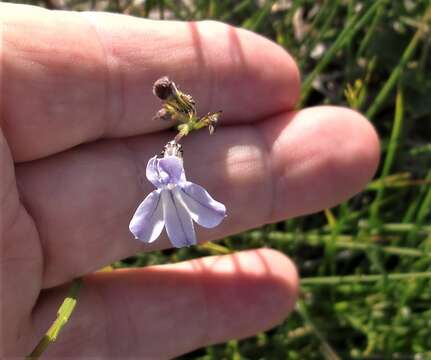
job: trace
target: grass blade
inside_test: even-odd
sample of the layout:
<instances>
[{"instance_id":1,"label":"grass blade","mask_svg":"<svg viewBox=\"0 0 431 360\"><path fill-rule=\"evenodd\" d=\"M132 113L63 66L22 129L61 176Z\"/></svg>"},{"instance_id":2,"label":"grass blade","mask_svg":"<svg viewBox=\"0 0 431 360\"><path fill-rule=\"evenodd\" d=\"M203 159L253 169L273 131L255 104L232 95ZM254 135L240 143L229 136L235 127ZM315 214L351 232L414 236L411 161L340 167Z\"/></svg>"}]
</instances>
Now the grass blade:
<instances>
[{"instance_id":1,"label":"grass blade","mask_svg":"<svg viewBox=\"0 0 431 360\"><path fill-rule=\"evenodd\" d=\"M384 162L381 177L381 179L385 179L389 174L395 159L396 153L401 135L401 132L403 124L404 114L403 93L401 88L399 88L397 93L395 115L391 134L387 152ZM384 196L385 186L384 182L381 180L377 193L376 197L371 206L370 213L370 221L372 224L376 224L379 217L380 204Z\"/></svg>"},{"instance_id":2,"label":"grass blade","mask_svg":"<svg viewBox=\"0 0 431 360\"><path fill-rule=\"evenodd\" d=\"M361 13L357 13L352 19L349 24L347 24L333 44L328 50L312 71L304 81L302 91L301 99L299 105L300 108L305 104L311 92L313 83L316 78L331 61L339 50L347 44L355 34L367 24L379 7L383 6L387 0L377 0L366 12L362 17L360 17Z\"/></svg>"},{"instance_id":3,"label":"grass blade","mask_svg":"<svg viewBox=\"0 0 431 360\"><path fill-rule=\"evenodd\" d=\"M409 44L402 55L400 60L398 64L392 72L389 78L384 85L371 105L365 115L370 119L372 119L380 109L389 95L391 91L394 87L400 76L405 67L412 57L415 51L420 40L424 34L424 28L427 28L426 24L431 18L431 4L427 9L422 21L424 25L417 30Z\"/></svg>"}]
</instances>

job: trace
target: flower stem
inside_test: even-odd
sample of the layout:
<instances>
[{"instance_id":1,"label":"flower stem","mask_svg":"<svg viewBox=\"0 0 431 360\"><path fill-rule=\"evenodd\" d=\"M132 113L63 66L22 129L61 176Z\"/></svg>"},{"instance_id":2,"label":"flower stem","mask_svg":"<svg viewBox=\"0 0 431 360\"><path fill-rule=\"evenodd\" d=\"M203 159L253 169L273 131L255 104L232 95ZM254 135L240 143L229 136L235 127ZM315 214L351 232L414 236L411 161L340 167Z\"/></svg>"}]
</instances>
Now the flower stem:
<instances>
[{"instance_id":1,"label":"flower stem","mask_svg":"<svg viewBox=\"0 0 431 360\"><path fill-rule=\"evenodd\" d=\"M174 141L174 142L179 143L180 141L184 136L185 135L181 132L177 132L179 133L175 136Z\"/></svg>"},{"instance_id":2,"label":"flower stem","mask_svg":"<svg viewBox=\"0 0 431 360\"><path fill-rule=\"evenodd\" d=\"M51 343L55 342L60 332L68 321L74 310L77 303L78 298L79 294L82 284L82 279L78 278L73 281L67 296L64 300L57 312L57 317L41 340L39 342L32 352L26 357L26 360L37 360L43 353Z\"/></svg>"}]
</instances>

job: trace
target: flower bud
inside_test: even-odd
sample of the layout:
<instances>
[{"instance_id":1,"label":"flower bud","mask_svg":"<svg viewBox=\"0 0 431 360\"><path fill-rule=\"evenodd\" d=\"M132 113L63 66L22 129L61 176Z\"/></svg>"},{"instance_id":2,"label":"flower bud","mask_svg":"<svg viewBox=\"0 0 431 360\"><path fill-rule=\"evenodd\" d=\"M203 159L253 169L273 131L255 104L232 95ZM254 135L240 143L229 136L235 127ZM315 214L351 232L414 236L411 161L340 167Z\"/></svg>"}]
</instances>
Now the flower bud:
<instances>
[{"instance_id":1,"label":"flower bud","mask_svg":"<svg viewBox=\"0 0 431 360\"><path fill-rule=\"evenodd\" d=\"M156 114L153 119L156 120L161 120L168 121L172 119L171 115L168 112L165 108L161 108Z\"/></svg>"},{"instance_id":2,"label":"flower bud","mask_svg":"<svg viewBox=\"0 0 431 360\"><path fill-rule=\"evenodd\" d=\"M164 76L156 81L153 86L153 94L162 100L166 100L175 95L175 86L173 82L169 80L168 76Z\"/></svg>"}]
</instances>

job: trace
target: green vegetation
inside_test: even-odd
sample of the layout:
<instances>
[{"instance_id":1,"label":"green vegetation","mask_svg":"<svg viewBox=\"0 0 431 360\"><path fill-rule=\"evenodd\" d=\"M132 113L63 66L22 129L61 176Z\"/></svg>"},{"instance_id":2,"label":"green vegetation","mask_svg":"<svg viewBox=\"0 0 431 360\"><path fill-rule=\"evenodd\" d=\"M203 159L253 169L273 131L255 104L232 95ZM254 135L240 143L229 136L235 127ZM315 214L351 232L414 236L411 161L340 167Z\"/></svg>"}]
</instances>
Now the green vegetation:
<instances>
[{"instance_id":1,"label":"green vegetation","mask_svg":"<svg viewBox=\"0 0 431 360\"><path fill-rule=\"evenodd\" d=\"M112 0L102 3L92 2L98 9L123 12L145 17L191 19L217 19L261 33L283 46L298 60L304 78L301 105L334 104L350 106L368 115L382 137L382 157L381 166L374 181L361 193L347 202L319 214L289 220L226 238L216 245L138 255L115 264L116 267L135 266L174 262L199 256L267 246L280 250L292 257L298 266L303 281L301 299L295 312L279 327L250 339L214 346L186 355L185 359L431 359L431 163L431 4L429 0L356 0L226 1L198 0L189 2L148 0L139 5L132 5L131 1ZM66 0L68 8L85 9L92 5L86 0ZM58 2L46 0L41 6L55 7Z\"/></svg>"}]
</instances>

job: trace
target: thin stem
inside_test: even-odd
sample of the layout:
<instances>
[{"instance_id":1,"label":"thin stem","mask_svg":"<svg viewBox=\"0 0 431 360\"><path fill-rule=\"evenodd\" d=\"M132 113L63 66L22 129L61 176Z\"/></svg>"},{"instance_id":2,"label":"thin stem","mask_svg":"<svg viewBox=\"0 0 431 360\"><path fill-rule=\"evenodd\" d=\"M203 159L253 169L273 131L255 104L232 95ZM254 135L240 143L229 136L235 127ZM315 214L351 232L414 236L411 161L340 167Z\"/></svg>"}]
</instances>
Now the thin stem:
<instances>
[{"instance_id":1,"label":"thin stem","mask_svg":"<svg viewBox=\"0 0 431 360\"><path fill-rule=\"evenodd\" d=\"M325 338L323 334L317 327L312 320L309 314L304 302L300 300L297 305L297 311L301 316L306 327L310 329L313 334L318 338L321 344L322 352L326 360L339 360L341 359L338 355L333 348Z\"/></svg>"},{"instance_id":2,"label":"thin stem","mask_svg":"<svg viewBox=\"0 0 431 360\"><path fill-rule=\"evenodd\" d=\"M220 21L225 22L229 21L232 18L240 12L247 8L252 2L252 0L244 0L239 3L235 5L231 11L225 13L220 19Z\"/></svg>"},{"instance_id":3,"label":"thin stem","mask_svg":"<svg viewBox=\"0 0 431 360\"><path fill-rule=\"evenodd\" d=\"M431 170L429 170L426 177L425 176L424 182L420 187L419 192L415 199L410 203L406 213L405 214L402 220L403 224L404 223L412 222L417 211L420 205L422 200L427 192L430 188L429 184L431 183Z\"/></svg>"},{"instance_id":4,"label":"thin stem","mask_svg":"<svg viewBox=\"0 0 431 360\"><path fill-rule=\"evenodd\" d=\"M346 45L353 36L368 23L369 19L374 15L375 11L388 0L377 0L367 11L361 19L358 12L349 23L345 27L333 44L328 50L313 70L307 77L304 82L301 99L299 104L300 108L304 105L308 97L311 92L313 83L315 79L330 62L339 50L345 45Z\"/></svg>"},{"instance_id":5,"label":"thin stem","mask_svg":"<svg viewBox=\"0 0 431 360\"><path fill-rule=\"evenodd\" d=\"M417 215L416 222L417 225L421 225L425 222L426 218L430 213L431 207L431 187L429 187L424 199L420 207Z\"/></svg>"},{"instance_id":6,"label":"thin stem","mask_svg":"<svg viewBox=\"0 0 431 360\"><path fill-rule=\"evenodd\" d=\"M358 58L362 56L363 54L374 34L378 24L381 18L384 13L384 7L382 6L380 7L379 7L372 21L370 26L367 31L363 39L360 44L357 56Z\"/></svg>"},{"instance_id":7,"label":"thin stem","mask_svg":"<svg viewBox=\"0 0 431 360\"><path fill-rule=\"evenodd\" d=\"M304 46L311 51L315 48L318 43L321 42L337 13L338 9L340 5L337 1L332 1L329 0L325 3L330 5L322 5L322 7L317 14L317 15L311 26L311 29L314 29L321 19L326 19L321 27L316 33L315 37L310 36L306 38L304 42ZM304 68L306 61L308 61L307 57L300 57L299 60L301 69ZM329 6L329 14L327 9Z\"/></svg>"},{"instance_id":8,"label":"thin stem","mask_svg":"<svg viewBox=\"0 0 431 360\"><path fill-rule=\"evenodd\" d=\"M180 132L175 136L174 141L174 142L179 143L180 141L184 136L184 134Z\"/></svg>"},{"instance_id":9,"label":"thin stem","mask_svg":"<svg viewBox=\"0 0 431 360\"><path fill-rule=\"evenodd\" d=\"M412 38L409 44L402 55L401 59L396 67L392 72L389 78L386 82L369 108L366 115L369 119L373 118L380 109L382 105L388 96L395 85L406 65L413 55L416 49L418 44L424 33L424 26L420 26ZM427 9L423 18L422 21L425 25L431 18L431 4Z\"/></svg>"},{"instance_id":10,"label":"thin stem","mask_svg":"<svg viewBox=\"0 0 431 360\"><path fill-rule=\"evenodd\" d=\"M419 209L416 216L416 220L414 228L413 228L409 234L408 238L409 242L413 240L417 235L419 230L424 227L423 225L431 209L431 187L428 187L428 189L426 192L422 202L419 207ZM431 172L430 170L426 178L431 178ZM431 238L431 234L430 233L429 238Z\"/></svg>"},{"instance_id":11,"label":"thin stem","mask_svg":"<svg viewBox=\"0 0 431 360\"><path fill-rule=\"evenodd\" d=\"M378 226L382 233L383 232L390 232L404 234L402 233L407 233L413 229L415 229L417 225L414 223L388 223L384 224ZM375 228L375 226L366 221L361 221L359 224L359 228L367 229L370 228ZM431 226L427 225L423 225L420 229L427 233L431 232Z\"/></svg>"},{"instance_id":12,"label":"thin stem","mask_svg":"<svg viewBox=\"0 0 431 360\"><path fill-rule=\"evenodd\" d=\"M400 87L398 90L396 100L396 106L394 120L388 148L386 156L384 162L383 168L380 179L385 179L389 174L391 169L394 162L403 124L404 114L404 105L402 88ZM378 189L377 194L371 206L370 215L370 221L372 224L376 224L379 214L380 206L382 198L383 200L385 189L385 184L382 180Z\"/></svg>"},{"instance_id":13,"label":"thin stem","mask_svg":"<svg viewBox=\"0 0 431 360\"><path fill-rule=\"evenodd\" d=\"M403 280L426 279L431 279L431 272L413 272L409 273L396 273L384 275L379 274L375 275L359 275L337 276L316 277L312 277L304 278L300 281L302 286L314 285L340 285L348 283L359 283L357 282L365 283L376 282L382 280Z\"/></svg>"},{"instance_id":14,"label":"thin stem","mask_svg":"<svg viewBox=\"0 0 431 360\"><path fill-rule=\"evenodd\" d=\"M431 254L427 254L426 252L413 248L390 246L384 246L372 243L370 243L371 238L360 238L348 235L337 235L335 239L334 239L332 234L324 234L326 235L305 233L303 234L299 233L271 232L265 235L263 232L255 231L248 234L251 239L264 237L271 241L282 241L286 242L293 241L302 241L311 246L317 246L324 245L333 240L334 247L340 249L347 249L361 251L377 250L387 254L393 255L413 257L431 257ZM357 242L362 239L363 240L369 240L366 242ZM413 229L413 225L407 231L411 231Z\"/></svg>"},{"instance_id":15,"label":"thin stem","mask_svg":"<svg viewBox=\"0 0 431 360\"><path fill-rule=\"evenodd\" d=\"M199 247L202 249L208 250L210 252L214 254L231 254L232 252L233 251L224 246L211 242L206 242L208 243L201 244Z\"/></svg>"},{"instance_id":16,"label":"thin stem","mask_svg":"<svg viewBox=\"0 0 431 360\"><path fill-rule=\"evenodd\" d=\"M76 306L79 294L82 284L82 279L80 278L74 280L68 292L68 294L58 310L57 317L46 333L34 349L26 358L28 360L37 360L43 353L51 343L55 342L60 332L69 320Z\"/></svg>"}]
</instances>

